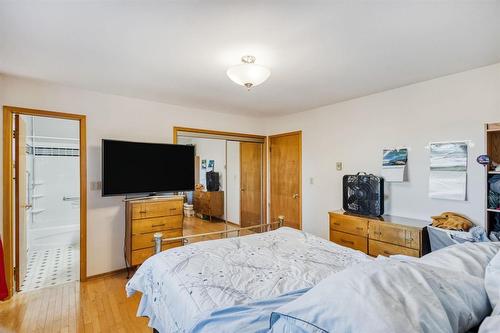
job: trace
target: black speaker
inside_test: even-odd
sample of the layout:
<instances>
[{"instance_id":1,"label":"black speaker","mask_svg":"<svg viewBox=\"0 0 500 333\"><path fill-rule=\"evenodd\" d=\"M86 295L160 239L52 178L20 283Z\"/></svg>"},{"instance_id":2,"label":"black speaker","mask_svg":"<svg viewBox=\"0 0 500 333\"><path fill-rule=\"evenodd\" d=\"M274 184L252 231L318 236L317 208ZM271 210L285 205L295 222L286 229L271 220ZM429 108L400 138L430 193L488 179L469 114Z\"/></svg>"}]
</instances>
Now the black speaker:
<instances>
[{"instance_id":1,"label":"black speaker","mask_svg":"<svg viewBox=\"0 0 500 333\"><path fill-rule=\"evenodd\" d=\"M219 178L219 174L218 172L210 171L206 173L206 177L207 191L219 191L220 185Z\"/></svg>"}]
</instances>

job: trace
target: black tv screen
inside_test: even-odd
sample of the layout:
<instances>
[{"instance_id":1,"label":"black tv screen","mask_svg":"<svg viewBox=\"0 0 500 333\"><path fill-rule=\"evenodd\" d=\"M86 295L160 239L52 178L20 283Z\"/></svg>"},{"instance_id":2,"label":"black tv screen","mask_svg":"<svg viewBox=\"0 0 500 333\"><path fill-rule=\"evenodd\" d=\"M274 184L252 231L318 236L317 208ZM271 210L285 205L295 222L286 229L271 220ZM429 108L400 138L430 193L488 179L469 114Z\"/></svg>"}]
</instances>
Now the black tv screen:
<instances>
[{"instance_id":1,"label":"black tv screen","mask_svg":"<svg viewBox=\"0 0 500 333\"><path fill-rule=\"evenodd\" d=\"M195 156L194 146L167 144L144 143L110 140L102 140L102 196L131 194L165 192L188 191L194 190Z\"/></svg>"}]
</instances>

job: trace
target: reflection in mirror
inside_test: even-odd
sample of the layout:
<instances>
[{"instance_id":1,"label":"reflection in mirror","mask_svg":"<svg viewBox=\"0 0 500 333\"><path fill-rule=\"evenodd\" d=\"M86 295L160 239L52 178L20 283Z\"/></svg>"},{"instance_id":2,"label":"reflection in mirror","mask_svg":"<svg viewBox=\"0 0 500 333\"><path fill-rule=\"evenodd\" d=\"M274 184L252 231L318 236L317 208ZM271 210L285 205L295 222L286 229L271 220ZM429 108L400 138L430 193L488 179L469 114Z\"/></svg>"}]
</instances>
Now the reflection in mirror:
<instances>
[{"instance_id":1,"label":"reflection in mirror","mask_svg":"<svg viewBox=\"0 0 500 333\"><path fill-rule=\"evenodd\" d=\"M195 145L195 175L196 191L186 193L186 200L183 225L183 236L200 235L200 237L189 238L188 243L206 240L245 235L262 231L257 228L251 230L233 231L238 228L254 226L263 223L263 159L264 147L263 143L245 142L213 138L177 136L177 144ZM226 231L225 233L209 234L221 231Z\"/></svg>"}]
</instances>

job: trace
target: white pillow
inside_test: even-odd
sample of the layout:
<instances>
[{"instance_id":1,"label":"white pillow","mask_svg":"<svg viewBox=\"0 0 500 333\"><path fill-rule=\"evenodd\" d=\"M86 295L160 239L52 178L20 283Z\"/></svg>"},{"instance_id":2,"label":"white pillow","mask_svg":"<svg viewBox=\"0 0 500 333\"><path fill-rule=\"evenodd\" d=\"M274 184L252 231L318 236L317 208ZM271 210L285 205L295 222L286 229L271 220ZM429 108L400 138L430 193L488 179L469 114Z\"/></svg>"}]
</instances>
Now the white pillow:
<instances>
[{"instance_id":1,"label":"white pillow","mask_svg":"<svg viewBox=\"0 0 500 333\"><path fill-rule=\"evenodd\" d=\"M426 255L420 259L422 263L438 267L443 267L449 269L467 273L482 278L484 278L487 265L500 250L500 242L478 242L474 243L470 242L452 245Z\"/></svg>"},{"instance_id":2,"label":"white pillow","mask_svg":"<svg viewBox=\"0 0 500 333\"><path fill-rule=\"evenodd\" d=\"M482 323L479 329L478 333L498 333L500 330L500 306L497 305L497 306L491 315L491 316L487 317Z\"/></svg>"},{"instance_id":3,"label":"white pillow","mask_svg":"<svg viewBox=\"0 0 500 333\"><path fill-rule=\"evenodd\" d=\"M494 310L490 317L486 318L480 326L479 333L496 333L500 332L500 253L497 253L487 266L485 274L485 287L490 303L494 309Z\"/></svg>"},{"instance_id":4,"label":"white pillow","mask_svg":"<svg viewBox=\"0 0 500 333\"><path fill-rule=\"evenodd\" d=\"M492 306L494 308L500 305L500 253L498 253L489 263L486 268L485 279L485 287ZM499 329L500 332L500 326Z\"/></svg>"}]
</instances>

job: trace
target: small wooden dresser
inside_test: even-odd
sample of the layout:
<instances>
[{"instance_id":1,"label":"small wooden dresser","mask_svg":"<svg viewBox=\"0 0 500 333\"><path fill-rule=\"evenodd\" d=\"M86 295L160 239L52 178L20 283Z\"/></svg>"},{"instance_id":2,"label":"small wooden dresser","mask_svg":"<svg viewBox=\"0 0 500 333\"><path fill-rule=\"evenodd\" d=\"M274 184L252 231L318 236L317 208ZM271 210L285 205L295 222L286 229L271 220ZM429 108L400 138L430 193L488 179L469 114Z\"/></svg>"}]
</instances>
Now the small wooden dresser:
<instances>
[{"instance_id":1,"label":"small wooden dresser","mask_svg":"<svg viewBox=\"0 0 500 333\"><path fill-rule=\"evenodd\" d=\"M194 191L194 209L196 213L205 215L209 216L211 221L211 217L222 217L224 214L224 191Z\"/></svg>"},{"instance_id":2,"label":"small wooden dresser","mask_svg":"<svg viewBox=\"0 0 500 333\"><path fill-rule=\"evenodd\" d=\"M173 237L178 237L183 235L183 208L184 198L180 196L175 197L126 201L126 223L125 256L129 266L135 266L141 264L148 258L154 254L154 243L153 236L155 232L162 232L164 238ZM164 243L161 250L164 250L182 245L181 241Z\"/></svg>"},{"instance_id":3,"label":"small wooden dresser","mask_svg":"<svg viewBox=\"0 0 500 333\"><path fill-rule=\"evenodd\" d=\"M343 211L329 212L330 234L330 240L338 244L358 250L373 256L383 255L388 256L396 254L402 254L410 256L419 257L429 252L429 245L426 227L430 222L414 219L385 215L379 218L360 216L349 214Z\"/></svg>"}]
</instances>

